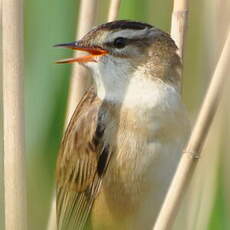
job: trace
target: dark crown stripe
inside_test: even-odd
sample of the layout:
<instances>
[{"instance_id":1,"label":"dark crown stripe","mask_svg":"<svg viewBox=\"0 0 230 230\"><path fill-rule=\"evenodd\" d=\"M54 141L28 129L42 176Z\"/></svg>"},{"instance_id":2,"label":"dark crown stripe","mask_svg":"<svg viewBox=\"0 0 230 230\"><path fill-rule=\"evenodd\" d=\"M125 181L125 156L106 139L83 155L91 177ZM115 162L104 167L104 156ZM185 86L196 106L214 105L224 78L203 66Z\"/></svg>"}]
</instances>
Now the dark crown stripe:
<instances>
[{"instance_id":1,"label":"dark crown stripe","mask_svg":"<svg viewBox=\"0 0 230 230\"><path fill-rule=\"evenodd\" d=\"M146 28L150 28L154 27L150 25L149 24L140 22L125 20L119 20L115 21L103 24L95 28L94 27L94 31L99 30L111 30L122 29L126 29L141 30Z\"/></svg>"}]
</instances>

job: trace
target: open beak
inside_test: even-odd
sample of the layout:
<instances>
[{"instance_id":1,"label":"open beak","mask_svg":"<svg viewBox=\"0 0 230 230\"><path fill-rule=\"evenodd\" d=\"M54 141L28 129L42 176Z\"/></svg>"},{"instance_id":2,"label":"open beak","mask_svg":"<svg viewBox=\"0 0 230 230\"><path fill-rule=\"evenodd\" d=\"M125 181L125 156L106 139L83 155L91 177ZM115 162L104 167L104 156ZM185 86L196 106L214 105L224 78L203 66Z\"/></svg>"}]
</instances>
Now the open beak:
<instances>
[{"instance_id":1,"label":"open beak","mask_svg":"<svg viewBox=\"0 0 230 230\"><path fill-rule=\"evenodd\" d=\"M108 52L108 51L99 47L86 47L81 44L81 42L72 42L74 43L58 44L53 47L60 47L67 48L75 50L84 51L89 53L89 55L81 56L82 57L64 59L56 61L56 63L60 64L63 63L71 63L76 62L81 63L92 62L96 62L95 57L100 56L106 55Z\"/></svg>"}]
</instances>

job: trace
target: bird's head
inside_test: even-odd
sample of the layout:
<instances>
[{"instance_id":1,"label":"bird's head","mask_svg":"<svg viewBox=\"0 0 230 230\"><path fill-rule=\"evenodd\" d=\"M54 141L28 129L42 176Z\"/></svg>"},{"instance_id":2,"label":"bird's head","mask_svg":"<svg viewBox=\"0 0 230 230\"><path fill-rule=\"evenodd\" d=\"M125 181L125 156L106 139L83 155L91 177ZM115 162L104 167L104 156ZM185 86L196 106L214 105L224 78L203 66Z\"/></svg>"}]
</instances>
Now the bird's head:
<instances>
[{"instance_id":1,"label":"bird's head","mask_svg":"<svg viewBox=\"0 0 230 230\"><path fill-rule=\"evenodd\" d=\"M176 53L177 48L174 42L168 34L148 24L139 22L123 20L119 20L97 26L90 31L81 39L76 42L56 45L58 47L63 47L87 52L87 55L58 61L56 63L70 63L77 62L82 64L92 70L94 76L99 76L106 78L105 81L110 80L109 76L113 77L110 82L114 80L114 76L124 79L127 78L137 72L141 75L152 78L156 78L171 81L179 81L180 69L180 59Z\"/></svg>"}]
</instances>

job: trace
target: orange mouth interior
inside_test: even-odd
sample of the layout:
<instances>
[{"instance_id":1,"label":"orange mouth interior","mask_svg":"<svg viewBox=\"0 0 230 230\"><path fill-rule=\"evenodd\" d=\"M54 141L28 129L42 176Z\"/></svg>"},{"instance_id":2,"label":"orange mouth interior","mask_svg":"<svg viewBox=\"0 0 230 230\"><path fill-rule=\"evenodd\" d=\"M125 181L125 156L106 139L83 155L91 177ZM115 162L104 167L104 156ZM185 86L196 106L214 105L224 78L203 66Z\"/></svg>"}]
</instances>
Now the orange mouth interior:
<instances>
[{"instance_id":1,"label":"orange mouth interior","mask_svg":"<svg viewBox=\"0 0 230 230\"><path fill-rule=\"evenodd\" d=\"M64 59L56 61L57 64L70 63L76 62L81 63L92 62L96 62L95 57L107 55L108 51L97 47L83 47L71 46L57 45L57 46L69 48L75 50L84 51L90 53L90 55L81 56L76 58L72 58Z\"/></svg>"}]
</instances>

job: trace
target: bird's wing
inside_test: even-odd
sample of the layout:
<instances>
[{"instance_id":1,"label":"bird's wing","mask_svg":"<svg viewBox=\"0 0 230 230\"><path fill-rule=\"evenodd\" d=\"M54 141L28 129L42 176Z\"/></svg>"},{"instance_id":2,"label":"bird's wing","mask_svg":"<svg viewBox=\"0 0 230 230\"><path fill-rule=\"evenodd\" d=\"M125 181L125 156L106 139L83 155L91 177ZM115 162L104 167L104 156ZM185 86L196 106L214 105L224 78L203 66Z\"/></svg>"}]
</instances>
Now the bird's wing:
<instances>
[{"instance_id":1,"label":"bird's wing","mask_svg":"<svg viewBox=\"0 0 230 230\"><path fill-rule=\"evenodd\" d=\"M96 96L92 88L83 98L75 111L66 131L61 146L57 163L57 214L58 230L82 230L85 226L93 204L100 188L101 182L109 161L111 154L109 150L109 146L106 146L103 141L104 129L103 114L102 103Z\"/></svg>"}]
</instances>

